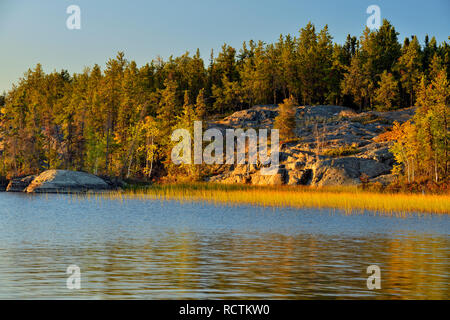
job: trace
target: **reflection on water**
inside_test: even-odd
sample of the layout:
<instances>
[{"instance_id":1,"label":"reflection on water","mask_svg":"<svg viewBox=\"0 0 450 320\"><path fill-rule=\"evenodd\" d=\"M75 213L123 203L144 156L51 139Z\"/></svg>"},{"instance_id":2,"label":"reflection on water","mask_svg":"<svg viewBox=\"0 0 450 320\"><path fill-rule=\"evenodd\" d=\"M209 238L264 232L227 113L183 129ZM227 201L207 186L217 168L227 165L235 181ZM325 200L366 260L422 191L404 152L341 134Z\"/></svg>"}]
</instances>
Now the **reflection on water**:
<instances>
[{"instance_id":1,"label":"reflection on water","mask_svg":"<svg viewBox=\"0 0 450 320\"><path fill-rule=\"evenodd\" d=\"M420 298L449 299L449 218L445 216L382 217L370 214L346 216L338 212L282 209L278 210L247 207L216 207L211 205L131 200L122 203L118 201L74 200L69 196L29 196L0 193L0 298L141 298L145 299L208 298L269 298L276 299L335 298ZM74 263L82 269L81 290L66 290L66 267ZM373 264L381 267L381 289L373 291L366 287L366 267Z\"/></svg>"}]
</instances>

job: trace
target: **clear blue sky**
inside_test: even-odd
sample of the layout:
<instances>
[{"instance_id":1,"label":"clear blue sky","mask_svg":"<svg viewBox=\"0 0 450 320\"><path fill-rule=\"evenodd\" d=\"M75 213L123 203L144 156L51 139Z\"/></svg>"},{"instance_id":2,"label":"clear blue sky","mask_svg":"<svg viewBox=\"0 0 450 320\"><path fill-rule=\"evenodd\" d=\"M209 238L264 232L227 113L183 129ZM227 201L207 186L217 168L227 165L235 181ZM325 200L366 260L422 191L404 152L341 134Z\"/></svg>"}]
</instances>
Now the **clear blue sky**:
<instances>
[{"instance_id":1,"label":"clear blue sky","mask_svg":"<svg viewBox=\"0 0 450 320\"><path fill-rule=\"evenodd\" d=\"M134 60L140 65L150 61L158 55L166 58L172 54L178 56L186 51L195 52L196 48L200 48L202 56L208 60L211 48L217 52L224 42L240 49L242 41L251 39L272 42L281 34L297 34L299 29L311 20L319 30L327 23L335 41L342 43L348 33L360 36L367 20L366 8L373 3L381 7L381 17L390 20L400 34L400 41L414 34L423 42L425 34L435 35L439 43L446 40L450 34L450 0L405 1L397 0L311 0L163 0L38 0L0 0L0 93L10 88L26 70L40 62L46 72L68 68L70 73L82 71L84 67L99 63L102 67L109 57L113 57L119 51L124 51L128 59ZM66 25L66 9L71 3L81 7L81 30L67 30Z\"/></svg>"}]
</instances>

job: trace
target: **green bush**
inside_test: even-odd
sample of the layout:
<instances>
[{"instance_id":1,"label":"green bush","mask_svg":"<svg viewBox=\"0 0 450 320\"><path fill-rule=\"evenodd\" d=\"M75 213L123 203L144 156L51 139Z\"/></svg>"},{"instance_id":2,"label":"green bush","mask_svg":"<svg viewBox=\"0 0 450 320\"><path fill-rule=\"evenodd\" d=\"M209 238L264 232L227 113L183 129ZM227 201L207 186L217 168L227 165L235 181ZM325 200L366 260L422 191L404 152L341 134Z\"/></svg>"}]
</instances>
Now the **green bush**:
<instances>
[{"instance_id":1,"label":"green bush","mask_svg":"<svg viewBox=\"0 0 450 320\"><path fill-rule=\"evenodd\" d=\"M341 147L325 150L323 153L323 155L331 157L335 157L346 156L356 154L360 152L359 148L356 145L352 144L353 145L349 145L339 146Z\"/></svg>"}]
</instances>

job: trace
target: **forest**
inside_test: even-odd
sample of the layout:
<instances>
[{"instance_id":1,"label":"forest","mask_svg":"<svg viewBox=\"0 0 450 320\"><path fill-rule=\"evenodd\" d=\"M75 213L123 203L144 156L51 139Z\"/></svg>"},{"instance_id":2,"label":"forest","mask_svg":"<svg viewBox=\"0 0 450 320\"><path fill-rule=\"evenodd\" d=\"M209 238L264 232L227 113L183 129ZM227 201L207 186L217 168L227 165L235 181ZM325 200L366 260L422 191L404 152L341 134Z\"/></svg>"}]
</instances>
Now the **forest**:
<instances>
[{"instance_id":1,"label":"forest","mask_svg":"<svg viewBox=\"0 0 450 320\"><path fill-rule=\"evenodd\" d=\"M365 29L360 37L348 35L344 44L334 43L327 26L318 31L311 22L301 29L297 35L281 35L274 44L251 40L244 42L239 50L224 43L218 55L211 51L209 62L204 62L198 49L193 55L188 52L178 57L169 57L166 61L159 57L142 66L126 58L123 52L108 60L104 69L97 65L87 68L81 73L70 74L66 69L46 74L40 64L31 69L7 92L0 96L0 176L10 178L39 173L48 169L65 169L85 171L99 175L149 181L180 174L170 162L170 135L175 128L189 128L195 120L216 119L258 104L279 104L289 99L303 105L338 105L350 107L357 111L372 110L386 111L418 105L414 118L402 124L395 124L392 130L383 134L381 138L395 142L392 148L397 164L393 171L409 182L419 179L441 182L449 179L450 155L449 151L450 55L450 42L437 43L436 38L427 36L422 45L416 36L406 37L401 44L394 26L385 19L378 30ZM208 172L194 168L183 173L197 180Z\"/></svg>"}]
</instances>

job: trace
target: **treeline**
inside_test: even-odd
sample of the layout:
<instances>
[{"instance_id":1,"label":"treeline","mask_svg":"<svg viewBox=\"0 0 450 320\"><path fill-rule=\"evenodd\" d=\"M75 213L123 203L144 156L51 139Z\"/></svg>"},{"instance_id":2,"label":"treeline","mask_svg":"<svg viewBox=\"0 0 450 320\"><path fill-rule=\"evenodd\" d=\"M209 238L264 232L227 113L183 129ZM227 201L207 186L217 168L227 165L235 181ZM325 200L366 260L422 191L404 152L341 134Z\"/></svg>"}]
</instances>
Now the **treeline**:
<instances>
[{"instance_id":1,"label":"treeline","mask_svg":"<svg viewBox=\"0 0 450 320\"><path fill-rule=\"evenodd\" d=\"M417 93L417 102L418 106L412 119L401 124L395 122L392 130L388 131L377 137L378 141L393 141L394 143L391 149L397 163L394 167L393 173L400 177L397 187L405 189L401 186L406 186L412 191L434 190L433 191L445 190L449 191L450 181L450 89L446 72L443 68L429 82L424 76L419 83Z\"/></svg>"},{"instance_id":2,"label":"treeline","mask_svg":"<svg viewBox=\"0 0 450 320\"><path fill-rule=\"evenodd\" d=\"M365 30L360 38L348 35L345 44L334 43L326 25L320 32L310 23L301 29L298 36L282 36L273 44L252 41L244 42L239 51L225 44L216 57L212 51L210 60L206 65L198 51L192 56L188 53L165 61L159 58L139 68L135 62L126 60L122 52L108 61L104 70L97 65L86 69L83 73L70 75L66 70L45 74L39 64L33 70L29 70L10 91L0 98L0 122L2 155L0 165L1 175L16 176L39 172L50 167L80 170L112 176L147 178L181 173L202 174L191 168L173 168L169 162L170 134L174 128L188 125L205 117L221 116L257 104L276 104L291 96L301 104L332 104L349 106L360 109L392 109L416 104L421 81L429 81L444 69L447 78L450 73L450 45L446 42L438 44L435 39L426 37L423 47L416 37L406 38L402 45L398 39L398 33L386 19L378 31Z\"/></svg>"}]
</instances>

